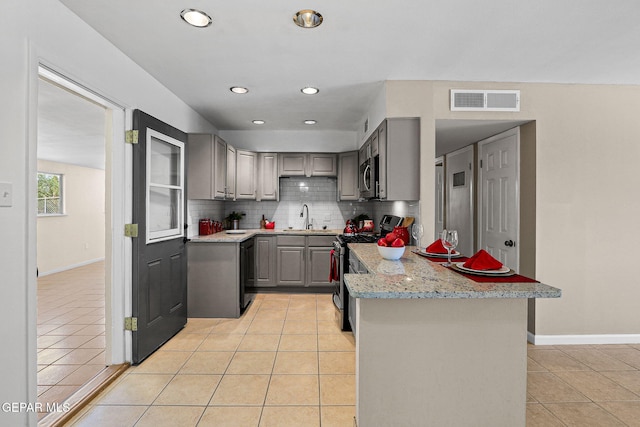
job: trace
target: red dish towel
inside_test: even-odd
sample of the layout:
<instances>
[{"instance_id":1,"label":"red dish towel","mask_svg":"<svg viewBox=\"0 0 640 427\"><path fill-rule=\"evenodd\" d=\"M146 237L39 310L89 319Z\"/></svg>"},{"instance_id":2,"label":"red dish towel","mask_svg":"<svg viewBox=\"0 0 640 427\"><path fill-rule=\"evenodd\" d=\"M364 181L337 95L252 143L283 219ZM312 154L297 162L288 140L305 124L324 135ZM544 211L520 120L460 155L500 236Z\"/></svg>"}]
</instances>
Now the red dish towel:
<instances>
[{"instance_id":1,"label":"red dish towel","mask_svg":"<svg viewBox=\"0 0 640 427\"><path fill-rule=\"evenodd\" d=\"M331 250L330 253L330 257L331 261L330 268L329 282L339 281L340 279L338 271L337 261L334 256L335 250Z\"/></svg>"},{"instance_id":2,"label":"red dish towel","mask_svg":"<svg viewBox=\"0 0 640 427\"><path fill-rule=\"evenodd\" d=\"M499 269L504 265L493 257L487 252L483 248L475 254L466 261L463 265L464 267L476 270L495 270Z\"/></svg>"},{"instance_id":3,"label":"red dish towel","mask_svg":"<svg viewBox=\"0 0 640 427\"><path fill-rule=\"evenodd\" d=\"M430 245L425 249L425 252L429 253L438 254L446 254L448 253L446 249L443 245L441 239L438 239Z\"/></svg>"}]
</instances>

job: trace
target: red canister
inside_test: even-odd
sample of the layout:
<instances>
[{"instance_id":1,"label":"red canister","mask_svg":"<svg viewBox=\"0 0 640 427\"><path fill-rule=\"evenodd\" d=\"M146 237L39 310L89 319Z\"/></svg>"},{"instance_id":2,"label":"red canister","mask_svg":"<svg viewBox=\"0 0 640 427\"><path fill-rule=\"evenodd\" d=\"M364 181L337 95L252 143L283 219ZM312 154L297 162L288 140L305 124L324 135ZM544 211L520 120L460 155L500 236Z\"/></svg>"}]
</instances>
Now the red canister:
<instances>
[{"instance_id":1,"label":"red canister","mask_svg":"<svg viewBox=\"0 0 640 427\"><path fill-rule=\"evenodd\" d=\"M410 237L409 232L407 227L399 226L395 226L393 230L393 233L397 235L396 236L404 241L405 245L409 245L410 239Z\"/></svg>"},{"instance_id":2,"label":"red canister","mask_svg":"<svg viewBox=\"0 0 640 427\"><path fill-rule=\"evenodd\" d=\"M202 235L209 235L213 233L213 223L211 219L201 219L199 222L199 234Z\"/></svg>"}]
</instances>

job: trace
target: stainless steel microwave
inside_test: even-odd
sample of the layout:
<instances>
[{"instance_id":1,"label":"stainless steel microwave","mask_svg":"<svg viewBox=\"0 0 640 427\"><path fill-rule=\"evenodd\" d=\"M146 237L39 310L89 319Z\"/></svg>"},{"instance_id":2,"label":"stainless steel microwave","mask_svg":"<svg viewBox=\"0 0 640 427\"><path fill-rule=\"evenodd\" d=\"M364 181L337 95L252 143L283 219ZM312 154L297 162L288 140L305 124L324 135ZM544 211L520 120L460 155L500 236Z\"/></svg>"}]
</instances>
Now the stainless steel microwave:
<instances>
[{"instance_id":1,"label":"stainless steel microwave","mask_svg":"<svg viewBox=\"0 0 640 427\"><path fill-rule=\"evenodd\" d=\"M377 195L375 177L375 164L370 157L360 164L359 171L359 176L360 198L364 199L368 199L375 198Z\"/></svg>"}]
</instances>

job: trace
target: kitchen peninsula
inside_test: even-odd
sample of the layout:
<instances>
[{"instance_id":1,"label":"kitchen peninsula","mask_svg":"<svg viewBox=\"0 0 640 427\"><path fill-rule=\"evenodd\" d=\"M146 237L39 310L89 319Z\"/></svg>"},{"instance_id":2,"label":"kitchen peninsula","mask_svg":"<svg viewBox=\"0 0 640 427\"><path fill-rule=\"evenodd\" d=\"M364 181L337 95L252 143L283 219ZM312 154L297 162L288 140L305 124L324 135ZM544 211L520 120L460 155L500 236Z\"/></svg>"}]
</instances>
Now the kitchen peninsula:
<instances>
[{"instance_id":1,"label":"kitchen peninsula","mask_svg":"<svg viewBox=\"0 0 640 427\"><path fill-rule=\"evenodd\" d=\"M512 283L478 282L411 252L414 248L409 246L399 261L382 260L375 244L349 244L350 251L369 274L346 274L345 282L351 295L356 298L356 417L358 427L405 426L525 426L527 354L526 350L527 298L559 298L561 290L539 283Z\"/></svg>"}]
</instances>

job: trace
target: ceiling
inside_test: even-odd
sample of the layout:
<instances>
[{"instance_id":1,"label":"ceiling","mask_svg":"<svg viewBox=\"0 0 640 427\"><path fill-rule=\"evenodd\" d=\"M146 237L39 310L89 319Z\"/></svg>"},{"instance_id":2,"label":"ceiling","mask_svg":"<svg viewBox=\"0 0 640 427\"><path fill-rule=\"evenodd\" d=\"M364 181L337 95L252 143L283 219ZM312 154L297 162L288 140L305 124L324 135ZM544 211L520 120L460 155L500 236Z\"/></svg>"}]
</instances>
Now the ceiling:
<instances>
[{"instance_id":1,"label":"ceiling","mask_svg":"<svg viewBox=\"0 0 640 427\"><path fill-rule=\"evenodd\" d=\"M385 80L432 80L606 84L640 84L640 57L638 53L640 2L633 0L538 0L529 2L458 0L406 0L373 3L369 0L324 0L320 2L246 0L219 2L208 0L156 1L152 0L88 2L84 0L59 0L220 130L321 130L357 131L364 116ZM292 18L296 11L313 7L324 16L324 23L316 29L303 29L294 25ZM180 11L186 8L202 9L213 18L213 24L206 28L191 27L180 18ZM452 132L468 133L470 124L462 120L463 132L454 122L439 125L439 137L444 138ZM299 90L306 86L315 86L321 90L317 95L304 95ZM247 87L250 92L241 96L228 89L236 85ZM305 119L318 120L314 126L302 124ZM265 120L266 124L258 126L251 123L253 119Z\"/></svg>"},{"instance_id":2,"label":"ceiling","mask_svg":"<svg viewBox=\"0 0 640 427\"><path fill-rule=\"evenodd\" d=\"M89 100L67 90L44 79L40 79L38 89L38 145L37 150L39 159L72 164L98 169L105 169L105 109Z\"/></svg>"}]
</instances>

